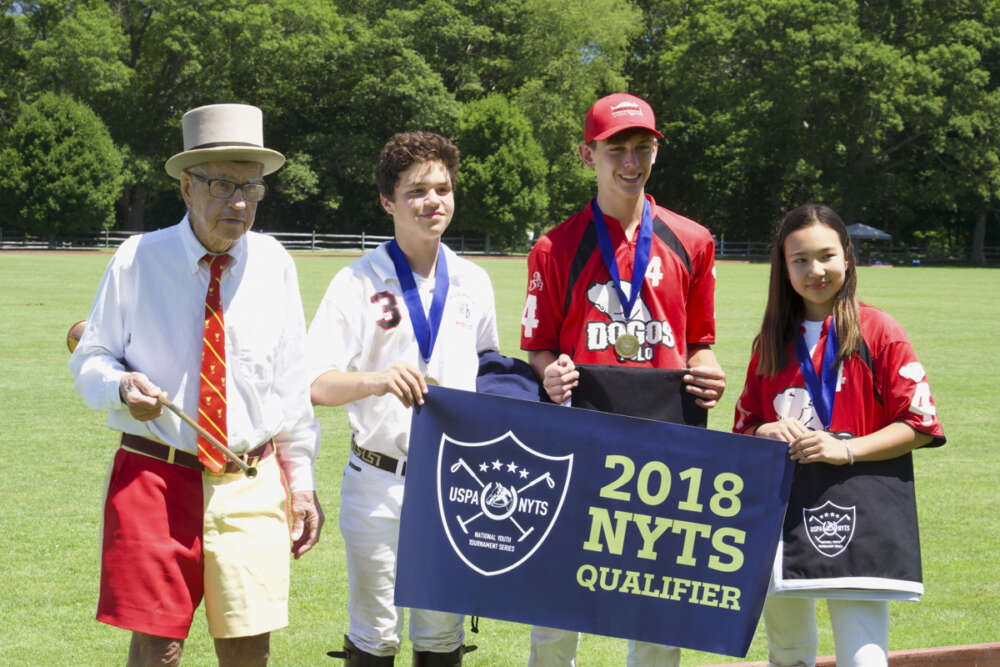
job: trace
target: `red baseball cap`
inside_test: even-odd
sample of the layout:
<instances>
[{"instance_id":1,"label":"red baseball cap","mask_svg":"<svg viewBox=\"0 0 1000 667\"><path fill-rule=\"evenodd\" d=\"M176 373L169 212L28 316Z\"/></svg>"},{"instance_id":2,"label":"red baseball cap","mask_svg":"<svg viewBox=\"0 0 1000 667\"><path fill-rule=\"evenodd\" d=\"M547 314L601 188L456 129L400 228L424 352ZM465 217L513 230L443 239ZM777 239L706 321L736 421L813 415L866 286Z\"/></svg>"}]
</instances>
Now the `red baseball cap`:
<instances>
[{"instance_id":1,"label":"red baseball cap","mask_svg":"<svg viewBox=\"0 0 1000 667\"><path fill-rule=\"evenodd\" d=\"M653 110L647 102L635 96L624 93L616 93L602 98L595 102L586 115L585 124L584 142L589 144L593 140L603 140L623 130L634 128L648 129L658 137L664 137L656 128Z\"/></svg>"}]
</instances>

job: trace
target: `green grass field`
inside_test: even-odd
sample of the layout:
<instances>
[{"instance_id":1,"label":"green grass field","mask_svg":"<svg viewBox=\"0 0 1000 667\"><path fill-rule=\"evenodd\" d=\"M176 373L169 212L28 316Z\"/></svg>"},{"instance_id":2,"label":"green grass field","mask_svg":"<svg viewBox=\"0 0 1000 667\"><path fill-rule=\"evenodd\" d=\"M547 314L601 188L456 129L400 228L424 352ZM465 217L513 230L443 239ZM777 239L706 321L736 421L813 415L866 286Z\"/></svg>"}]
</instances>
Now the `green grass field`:
<instances>
[{"instance_id":1,"label":"green grass field","mask_svg":"<svg viewBox=\"0 0 1000 667\"><path fill-rule=\"evenodd\" d=\"M69 324L86 317L108 254L0 253L0 360L0 416L7 427L0 450L0 494L6 507L0 516L5 583L0 599L7 640L0 644L0 665L110 665L123 663L129 635L93 620L98 584L98 529L103 478L117 440L100 413L88 410L73 390L64 339ZM916 468L926 594L921 603L892 603L891 649L1000 641L1000 579L996 549L1000 523L1000 464L995 438L1000 429L1000 408L992 390L1000 369L991 348L1000 323L1000 270L953 268L861 268L861 299L892 313L906 328L927 371L949 443L943 448L916 453ZM273 665L335 664L324 652L339 646L346 627L346 575L337 519L340 473L347 455L348 435L343 409L320 409L324 438L317 471L320 497L329 518L320 544L292 567L291 626L272 635ZM765 298L767 266L722 263L718 267L718 356L730 379L722 405L711 413L710 427L728 431ZM525 283L524 259L478 259L494 279L503 353L518 356L519 322ZM483 618L480 634L468 638L481 649L467 658L467 666L524 665L528 655L528 627ZM349 258L305 255L296 257L307 318L311 319L330 278ZM580 666L623 665L625 640L586 636L580 646ZM215 665L214 655L200 610L185 650L185 665ZM723 656L684 651L685 665L734 661ZM820 604L821 654L832 654L833 647L824 608ZM767 659L760 628L747 659ZM408 645L396 664L410 664Z\"/></svg>"}]
</instances>

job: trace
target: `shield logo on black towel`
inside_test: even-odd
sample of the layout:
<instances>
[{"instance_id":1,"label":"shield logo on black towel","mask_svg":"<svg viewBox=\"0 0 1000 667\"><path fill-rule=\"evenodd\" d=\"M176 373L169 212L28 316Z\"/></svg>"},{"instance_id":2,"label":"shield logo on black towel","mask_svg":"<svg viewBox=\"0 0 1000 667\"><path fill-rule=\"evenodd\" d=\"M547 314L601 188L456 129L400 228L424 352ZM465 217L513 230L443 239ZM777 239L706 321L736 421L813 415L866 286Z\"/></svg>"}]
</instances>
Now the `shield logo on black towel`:
<instances>
[{"instance_id":1,"label":"shield logo on black towel","mask_svg":"<svg viewBox=\"0 0 1000 667\"><path fill-rule=\"evenodd\" d=\"M803 519L809 541L820 554L829 557L834 557L840 554L846 549L854 534L856 519L856 506L842 507L828 500L823 505L813 508L803 508Z\"/></svg>"}]
</instances>

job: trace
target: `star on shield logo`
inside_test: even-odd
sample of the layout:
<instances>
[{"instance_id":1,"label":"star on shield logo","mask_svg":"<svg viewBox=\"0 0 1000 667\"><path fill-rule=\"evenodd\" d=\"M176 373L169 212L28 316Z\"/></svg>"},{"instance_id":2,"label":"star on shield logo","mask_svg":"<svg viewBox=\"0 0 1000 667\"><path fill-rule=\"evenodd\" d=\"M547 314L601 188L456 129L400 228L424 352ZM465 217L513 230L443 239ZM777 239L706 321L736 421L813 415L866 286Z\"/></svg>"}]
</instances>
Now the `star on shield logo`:
<instances>
[{"instance_id":1,"label":"star on shield logo","mask_svg":"<svg viewBox=\"0 0 1000 667\"><path fill-rule=\"evenodd\" d=\"M855 528L856 506L852 506L848 508L841 507L828 500L821 506L807 509L803 507L803 516L807 536L810 542L819 553L828 557L834 557L845 551L853 536Z\"/></svg>"},{"instance_id":2,"label":"star on shield logo","mask_svg":"<svg viewBox=\"0 0 1000 667\"><path fill-rule=\"evenodd\" d=\"M443 433L439 449L437 473L438 503L442 522L453 550L473 570L487 576L508 572L525 562L542 544L557 520L569 487L573 455L551 456L539 452L521 442L511 431L501 437L483 442L460 442Z\"/></svg>"}]
</instances>

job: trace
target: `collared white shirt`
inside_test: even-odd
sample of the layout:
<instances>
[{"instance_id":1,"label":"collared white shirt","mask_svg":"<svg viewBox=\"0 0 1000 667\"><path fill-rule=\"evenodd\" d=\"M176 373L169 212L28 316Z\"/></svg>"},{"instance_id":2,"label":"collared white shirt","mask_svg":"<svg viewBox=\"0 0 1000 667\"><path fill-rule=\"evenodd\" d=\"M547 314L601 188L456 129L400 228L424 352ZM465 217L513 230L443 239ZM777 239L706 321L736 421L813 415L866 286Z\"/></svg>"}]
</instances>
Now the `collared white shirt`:
<instances>
[{"instance_id":1,"label":"collared white shirt","mask_svg":"<svg viewBox=\"0 0 1000 667\"><path fill-rule=\"evenodd\" d=\"M70 360L76 388L90 408L109 410L108 427L160 441L195 454L197 433L168 410L155 420L141 422L133 419L118 395L121 376L129 370L143 372L183 411L197 420L204 319L205 295L210 276L207 264L199 260L207 253L194 234L186 217L176 226L132 237L121 245L108 264L93 303L85 333ZM232 257L222 275L221 290L226 336L228 445L237 454L246 452L272 437L293 491L315 489L312 467L319 445L319 427L311 406L305 363L305 323L294 262L281 245L270 236L248 232L227 251Z\"/></svg>"},{"instance_id":2,"label":"collared white shirt","mask_svg":"<svg viewBox=\"0 0 1000 667\"><path fill-rule=\"evenodd\" d=\"M399 361L406 361L443 386L475 391L479 352L499 349L493 290L488 274L480 267L456 255L442 243L439 250L445 253L449 274L449 289L440 327L429 363L423 361L393 263L384 244L340 270L332 280L309 328L308 339L309 378L311 382L327 371L380 371ZM370 396L346 405L349 422L357 444L364 448L398 458L407 455L411 413L394 395L388 394L381 396ZM434 278L415 277L426 313L434 291Z\"/></svg>"}]
</instances>

